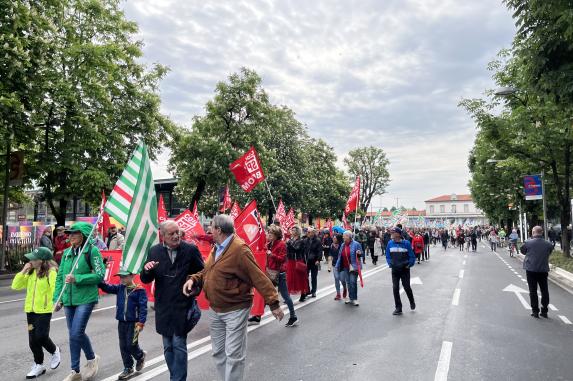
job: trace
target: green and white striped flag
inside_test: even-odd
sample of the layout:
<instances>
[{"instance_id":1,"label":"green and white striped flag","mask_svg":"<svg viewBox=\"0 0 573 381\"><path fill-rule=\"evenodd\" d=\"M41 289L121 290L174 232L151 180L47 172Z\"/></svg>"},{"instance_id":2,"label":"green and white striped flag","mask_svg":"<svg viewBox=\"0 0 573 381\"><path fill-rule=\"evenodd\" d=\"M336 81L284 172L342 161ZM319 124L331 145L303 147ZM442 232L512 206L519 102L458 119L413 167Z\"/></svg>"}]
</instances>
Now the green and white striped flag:
<instances>
[{"instance_id":1,"label":"green and white striped flag","mask_svg":"<svg viewBox=\"0 0 573 381\"><path fill-rule=\"evenodd\" d=\"M157 242L158 219L156 196L147 149L144 143L140 142L115 186L105 206L105 211L126 227L126 234L123 251L122 269L135 273L139 273L146 258L149 248Z\"/></svg>"}]
</instances>

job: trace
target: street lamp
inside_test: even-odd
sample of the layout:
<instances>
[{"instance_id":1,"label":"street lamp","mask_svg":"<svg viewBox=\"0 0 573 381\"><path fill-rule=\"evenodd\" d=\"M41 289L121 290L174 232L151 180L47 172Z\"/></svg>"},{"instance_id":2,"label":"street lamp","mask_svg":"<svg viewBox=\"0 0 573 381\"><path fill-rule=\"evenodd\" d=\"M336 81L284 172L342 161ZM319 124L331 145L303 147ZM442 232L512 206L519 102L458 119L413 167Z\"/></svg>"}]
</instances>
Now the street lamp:
<instances>
[{"instance_id":1,"label":"street lamp","mask_svg":"<svg viewBox=\"0 0 573 381\"><path fill-rule=\"evenodd\" d=\"M501 87L497 89L496 89L494 93L494 95L504 97L515 95L518 91L516 88L512 87Z\"/></svg>"}]
</instances>

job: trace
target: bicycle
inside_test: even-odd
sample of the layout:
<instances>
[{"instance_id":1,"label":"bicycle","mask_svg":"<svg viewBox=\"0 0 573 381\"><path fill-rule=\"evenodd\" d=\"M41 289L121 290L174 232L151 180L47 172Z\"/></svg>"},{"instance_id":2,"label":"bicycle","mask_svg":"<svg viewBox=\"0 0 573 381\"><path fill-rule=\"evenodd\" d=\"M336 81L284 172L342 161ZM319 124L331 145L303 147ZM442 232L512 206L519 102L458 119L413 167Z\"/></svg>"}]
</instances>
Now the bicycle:
<instances>
[{"instance_id":1,"label":"bicycle","mask_svg":"<svg viewBox=\"0 0 573 381\"><path fill-rule=\"evenodd\" d=\"M510 256L510 257L514 257L514 253L517 253L517 249L516 242L512 241L510 241L508 247L509 252Z\"/></svg>"}]
</instances>

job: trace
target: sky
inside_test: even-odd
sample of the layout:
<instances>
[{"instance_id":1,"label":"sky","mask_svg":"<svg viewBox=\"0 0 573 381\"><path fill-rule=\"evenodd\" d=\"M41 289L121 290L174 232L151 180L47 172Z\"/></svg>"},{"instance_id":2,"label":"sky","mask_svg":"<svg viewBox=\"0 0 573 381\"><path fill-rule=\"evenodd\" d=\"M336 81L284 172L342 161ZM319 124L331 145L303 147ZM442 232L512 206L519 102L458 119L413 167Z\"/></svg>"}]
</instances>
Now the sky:
<instances>
[{"instance_id":1,"label":"sky","mask_svg":"<svg viewBox=\"0 0 573 381\"><path fill-rule=\"evenodd\" d=\"M139 23L139 37L144 41L144 63L161 63L171 69L161 84L162 111L180 125L190 128L193 116L204 114L204 104L214 96L215 85L243 67L255 70L260 76L272 103L288 106L307 127L311 136L323 139L335 149L340 167L347 152L354 148L372 145L383 148L390 162L389 170L391 182L385 195L373 199L373 208L396 205L424 209L424 200L440 195L469 193L467 160L475 135L474 122L458 104L462 98L481 97L486 89L494 87L487 65L501 49L510 47L516 29L510 13L500 0L405 0L305 1L236 0L232 1L128 0L122 4L127 18ZM166 170L169 152L165 152L153 166L155 179L170 177Z\"/></svg>"}]
</instances>

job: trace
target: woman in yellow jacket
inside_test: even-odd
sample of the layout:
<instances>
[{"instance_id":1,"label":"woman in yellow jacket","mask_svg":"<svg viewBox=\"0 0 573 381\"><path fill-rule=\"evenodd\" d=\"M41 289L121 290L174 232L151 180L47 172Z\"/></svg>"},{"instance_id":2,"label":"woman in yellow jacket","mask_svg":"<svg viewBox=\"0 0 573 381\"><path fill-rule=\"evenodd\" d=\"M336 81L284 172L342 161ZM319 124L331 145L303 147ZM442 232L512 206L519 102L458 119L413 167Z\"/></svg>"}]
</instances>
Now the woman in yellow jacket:
<instances>
[{"instance_id":1,"label":"woman in yellow jacket","mask_svg":"<svg viewBox=\"0 0 573 381\"><path fill-rule=\"evenodd\" d=\"M26 376L27 379L32 379L42 375L46 372L46 368L43 364L44 360L44 348L51 354L50 369L56 369L60 363L60 350L49 337L50 323L53 307L53 296L56 283L57 265L53 260L53 255L50 249L41 247L24 256L30 260L16 276L12 283L12 289L19 290L26 288L25 310L27 317L29 340L29 345L34 357L34 363L30 371Z\"/></svg>"}]
</instances>

